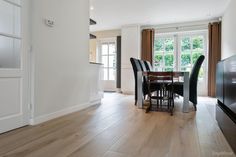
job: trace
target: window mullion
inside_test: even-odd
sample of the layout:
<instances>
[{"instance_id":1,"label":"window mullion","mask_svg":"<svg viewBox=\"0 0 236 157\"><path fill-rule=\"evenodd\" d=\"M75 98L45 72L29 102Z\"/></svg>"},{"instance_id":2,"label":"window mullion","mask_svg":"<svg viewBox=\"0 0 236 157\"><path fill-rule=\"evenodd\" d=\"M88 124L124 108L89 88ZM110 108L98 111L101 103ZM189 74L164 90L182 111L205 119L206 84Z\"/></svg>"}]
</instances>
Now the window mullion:
<instances>
[{"instance_id":1,"label":"window mullion","mask_svg":"<svg viewBox=\"0 0 236 157\"><path fill-rule=\"evenodd\" d=\"M107 63L108 61L107 66L108 64L107 68L108 72L107 71L108 77L107 75L108 80L110 80L109 75L110 70L108 69L110 68L109 65L109 57L110 59L109 54L109 43L107 43L108 49L107 48L107 52L108 50L107 55L108 53L107 58L108 56Z\"/></svg>"}]
</instances>

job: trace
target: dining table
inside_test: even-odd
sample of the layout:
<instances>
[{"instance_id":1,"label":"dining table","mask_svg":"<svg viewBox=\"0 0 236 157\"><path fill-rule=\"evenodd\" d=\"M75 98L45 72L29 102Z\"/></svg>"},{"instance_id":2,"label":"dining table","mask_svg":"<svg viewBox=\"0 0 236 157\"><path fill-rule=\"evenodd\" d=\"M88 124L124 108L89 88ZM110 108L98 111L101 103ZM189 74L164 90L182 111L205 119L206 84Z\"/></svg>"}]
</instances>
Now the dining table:
<instances>
[{"instance_id":1,"label":"dining table","mask_svg":"<svg viewBox=\"0 0 236 157\"><path fill-rule=\"evenodd\" d=\"M183 89L184 87L183 94L183 99L182 112L184 113L188 113L189 111L189 72L173 71L173 76L176 78L182 78L177 80L184 83L183 84ZM137 107L141 109L145 108L144 107L144 102L143 87L143 83L144 79L143 79L146 73L147 72L139 71L138 70L137 77Z\"/></svg>"}]
</instances>

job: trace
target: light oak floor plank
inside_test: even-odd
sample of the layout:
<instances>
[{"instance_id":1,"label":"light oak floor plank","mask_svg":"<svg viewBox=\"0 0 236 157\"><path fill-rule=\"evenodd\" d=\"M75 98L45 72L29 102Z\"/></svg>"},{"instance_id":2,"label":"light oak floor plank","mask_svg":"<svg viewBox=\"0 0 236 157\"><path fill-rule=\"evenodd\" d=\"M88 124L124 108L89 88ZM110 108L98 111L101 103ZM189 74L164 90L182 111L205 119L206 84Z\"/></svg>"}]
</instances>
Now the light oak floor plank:
<instances>
[{"instance_id":1,"label":"light oak floor plank","mask_svg":"<svg viewBox=\"0 0 236 157\"><path fill-rule=\"evenodd\" d=\"M146 114L144 110L137 109L134 105L133 96L124 95L113 93L105 94L105 98L101 105L97 105L76 113L71 114L36 126L31 126L22 128L0 135L0 156L3 157L213 157L217 156L224 157L236 157L225 139L215 120L215 99L205 98L199 98L198 112L194 112L191 105L191 112L187 114L181 112L182 99L176 99L174 116L164 112L151 112Z\"/></svg>"}]
</instances>

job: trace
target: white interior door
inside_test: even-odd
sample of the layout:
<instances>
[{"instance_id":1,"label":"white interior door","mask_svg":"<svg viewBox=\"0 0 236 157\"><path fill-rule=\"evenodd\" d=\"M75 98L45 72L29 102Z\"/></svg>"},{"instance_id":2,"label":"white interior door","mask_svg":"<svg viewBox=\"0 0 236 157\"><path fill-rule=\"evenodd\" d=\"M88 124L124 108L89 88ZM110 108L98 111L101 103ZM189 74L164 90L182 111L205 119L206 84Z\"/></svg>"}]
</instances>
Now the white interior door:
<instances>
[{"instance_id":1,"label":"white interior door","mask_svg":"<svg viewBox=\"0 0 236 157\"><path fill-rule=\"evenodd\" d=\"M26 52L22 52L21 31L21 4L20 0L0 0L0 133L2 133L28 124L29 117L28 116L28 107L26 97L26 85L25 81L26 75L25 67L24 63L26 58Z\"/></svg>"},{"instance_id":2,"label":"white interior door","mask_svg":"<svg viewBox=\"0 0 236 157\"><path fill-rule=\"evenodd\" d=\"M116 65L116 39L110 38L108 39L104 39L99 42L99 54L100 62L103 63L103 83L104 91L116 91L116 70L117 72Z\"/></svg>"}]
</instances>

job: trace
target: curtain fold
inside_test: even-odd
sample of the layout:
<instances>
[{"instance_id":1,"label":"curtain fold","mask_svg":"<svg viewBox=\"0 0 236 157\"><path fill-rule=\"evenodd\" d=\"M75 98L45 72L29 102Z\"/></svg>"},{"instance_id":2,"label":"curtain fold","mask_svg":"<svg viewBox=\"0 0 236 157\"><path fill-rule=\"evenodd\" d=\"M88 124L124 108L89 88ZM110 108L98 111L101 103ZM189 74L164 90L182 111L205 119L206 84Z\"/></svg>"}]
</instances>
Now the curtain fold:
<instances>
[{"instance_id":1,"label":"curtain fold","mask_svg":"<svg viewBox=\"0 0 236 157\"><path fill-rule=\"evenodd\" d=\"M153 29L145 29L143 30L142 31L142 46L141 59L144 60L149 61L152 65L153 60L154 46L155 30Z\"/></svg>"},{"instance_id":2,"label":"curtain fold","mask_svg":"<svg viewBox=\"0 0 236 157\"><path fill-rule=\"evenodd\" d=\"M221 59L221 22L213 22L215 23L210 23L208 27L209 35L209 48L208 73L208 96L213 97L217 96L216 95L216 70L217 64Z\"/></svg>"}]
</instances>

